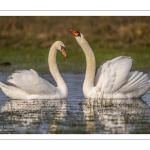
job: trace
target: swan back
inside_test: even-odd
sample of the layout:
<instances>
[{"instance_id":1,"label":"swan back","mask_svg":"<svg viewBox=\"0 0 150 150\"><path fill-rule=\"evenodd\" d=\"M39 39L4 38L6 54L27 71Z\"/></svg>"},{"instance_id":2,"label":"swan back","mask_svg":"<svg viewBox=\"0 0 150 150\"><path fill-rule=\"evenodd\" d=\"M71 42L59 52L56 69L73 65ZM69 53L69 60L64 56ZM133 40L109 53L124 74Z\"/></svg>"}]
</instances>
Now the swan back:
<instances>
[{"instance_id":1,"label":"swan back","mask_svg":"<svg viewBox=\"0 0 150 150\"><path fill-rule=\"evenodd\" d=\"M21 70L17 71L10 76L9 77L7 80L8 83L25 91L30 94L45 94L49 93L50 94L54 94L55 91L56 93L56 88L50 83L44 79L39 76L37 72L32 69L28 70Z\"/></svg>"}]
</instances>

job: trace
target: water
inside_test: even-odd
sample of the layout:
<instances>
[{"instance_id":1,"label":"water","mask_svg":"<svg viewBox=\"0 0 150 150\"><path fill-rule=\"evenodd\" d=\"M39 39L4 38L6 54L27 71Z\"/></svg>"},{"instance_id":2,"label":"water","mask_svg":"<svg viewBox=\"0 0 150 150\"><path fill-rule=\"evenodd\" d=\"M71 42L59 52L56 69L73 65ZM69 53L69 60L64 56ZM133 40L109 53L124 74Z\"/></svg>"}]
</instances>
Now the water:
<instances>
[{"instance_id":1,"label":"water","mask_svg":"<svg viewBox=\"0 0 150 150\"><path fill-rule=\"evenodd\" d=\"M25 133L34 134L51 134L55 133L64 134L83 134L87 133L94 134L106 134L117 133L121 134L134 133L149 134L150 132L150 89L141 99L127 100L94 100L84 99L82 92L82 86L84 78L84 74L62 74L68 86L69 91L69 95L68 100L11 100L4 95L0 89L0 134L10 134L14 133L19 134L27 134ZM50 82L54 85L56 85L52 77L48 74L40 74L40 76L44 78ZM5 83L6 80L9 74L4 74L0 73L0 81Z\"/></svg>"}]
</instances>

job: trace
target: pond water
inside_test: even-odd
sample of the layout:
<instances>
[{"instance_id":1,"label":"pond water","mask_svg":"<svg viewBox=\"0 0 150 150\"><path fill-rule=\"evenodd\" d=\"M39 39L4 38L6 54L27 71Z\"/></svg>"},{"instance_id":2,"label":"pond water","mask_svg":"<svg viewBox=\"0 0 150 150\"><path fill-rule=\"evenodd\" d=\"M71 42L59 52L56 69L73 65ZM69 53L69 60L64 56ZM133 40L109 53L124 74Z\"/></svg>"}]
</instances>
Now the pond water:
<instances>
[{"instance_id":1,"label":"pond water","mask_svg":"<svg viewBox=\"0 0 150 150\"><path fill-rule=\"evenodd\" d=\"M84 74L62 74L68 86L69 91L69 95L68 100L11 100L5 96L0 89L0 134L50 134L58 133L61 134L83 134L87 133L92 134L123 134L133 133L150 134L150 89L141 99L123 100L98 100L84 99L82 92L82 86L84 78ZM44 78L50 82L54 85L56 85L52 77L48 74L40 74L40 76ZM6 80L10 74L6 73L0 73L0 81L5 83Z\"/></svg>"}]
</instances>

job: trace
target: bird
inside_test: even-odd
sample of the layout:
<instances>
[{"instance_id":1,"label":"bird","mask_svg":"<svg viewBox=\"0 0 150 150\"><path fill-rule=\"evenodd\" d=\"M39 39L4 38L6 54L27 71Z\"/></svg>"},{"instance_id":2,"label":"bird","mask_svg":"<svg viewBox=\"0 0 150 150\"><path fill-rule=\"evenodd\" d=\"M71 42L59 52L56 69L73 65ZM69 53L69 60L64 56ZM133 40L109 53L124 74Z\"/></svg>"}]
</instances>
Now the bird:
<instances>
[{"instance_id":1,"label":"bird","mask_svg":"<svg viewBox=\"0 0 150 150\"><path fill-rule=\"evenodd\" d=\"M2 62L1 64L0 62L0 66L7 67L7 66L11 66L11 63L9 62Z\"/></svg>"},{"instance_id":2,"label":"bird","mask_svg":"<svg viewBox=\"0 0 150 150\"><path fill-rule=\"evenodd\" d=\"M66 49L64 43L61 41L55 41L50 48L48 58L48 63L51 75L52 75L57 84L57 87L56 87L46 80L39 76L37 72L36 71L32 69L28 70L20 70L16 71L9 76L7 80L7 84L8 83L11 85L7 85L1 82L0 83L0 87L1 89L4 93L7 96L11 99L28 99L26 100L35 99L67 99L68 95L68 88L58 69L56 61L56 58L57 50L61 51L65 58L67 56L66 51Z\"/></svg>"},{"instance_id":3,"label":"bird","mask_svg":"<svg viewBox=\"0 0 150 150\"><path fill-rule=\"evenodd\" d=\"M111 60L109 60L102 64L98 69L96 74L95 75L96 70L96 66L95 57L93 51L84 36L80 31L77 31L70 29L70 31L74 36L77 42L80 46L82 49L85 55L86 59L86 69L85 78L83 84L83 93L85 98L90 98L111 99L130 99L139 98L143 95L149 90L150 86L150 80L148 79L148 75L138 71L131 71L132 61L131 57L125 56L119 56Z\"/></svg>"}]
</instances>

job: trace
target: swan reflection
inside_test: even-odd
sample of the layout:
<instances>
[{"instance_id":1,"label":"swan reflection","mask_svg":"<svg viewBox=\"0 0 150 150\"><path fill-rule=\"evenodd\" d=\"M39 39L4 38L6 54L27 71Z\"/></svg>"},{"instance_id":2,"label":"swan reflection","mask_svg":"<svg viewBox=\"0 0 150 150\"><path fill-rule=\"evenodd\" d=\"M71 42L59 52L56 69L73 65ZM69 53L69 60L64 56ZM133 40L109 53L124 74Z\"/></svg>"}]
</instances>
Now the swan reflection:
<instances>
[{"instance_id":1,"label":"swan reflection","mask_svg":"<svg viewBox=\"0 0 150 150\"><path fill-rule=\"evenodd\" d=\"M48 131L51 133L57 129L57 127L56 125L54 129L54 124L55 120L60 121L62 121L61 120L65 114L66 110L67 100L10 100L3 104L3 105L0 111L1 123L1 129L2 131L0 133L7 131L6 133L9 133L9 130L11 131L14 133L48 133ZM13 131L8 128L9 128L10 124L13 129ZM4 130L4 126L8 129L8 130Z\"/></svg>"},{"instance_id":2,"label":"swan reflection","mask_svg":"<svg viewBox=\"0 0 150 150\"><path fill-rule=\"evenodd\" d=\"M150 134L150 130L148 130L147 126L149 126L150 120L150 110L148 106L143 100L139 99L119 100L105 100L89 99L85 99L82 104L84 115L86 122L86 131L90 133L140 133L149 132ZM143 130L145 129L146 131Z\"/></svg>"},{"instance_id":3,"label":"swan reflection","mask_svg":"<svg viewBox=\"0 0 150 150\"><path fill-rule=\"evenodd\" d=\"M0 133L35 133L44 134L48 133L51 134L55 133L68 134L76 134L80 133L81 134L88 133L92 134L99 133L103 134L118 133L150 133L150 127L149 129L150 121L150 110L148 104L148 100L147 103L140 99L120 100L111 100L89 99L79 100L69 100L71 101L65 100L10 100L6 102L1 105L0 116Z\"/></svg>"}]
</instances>

